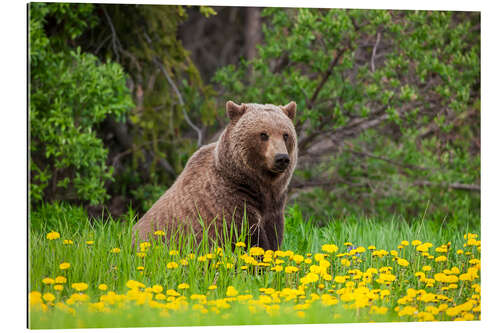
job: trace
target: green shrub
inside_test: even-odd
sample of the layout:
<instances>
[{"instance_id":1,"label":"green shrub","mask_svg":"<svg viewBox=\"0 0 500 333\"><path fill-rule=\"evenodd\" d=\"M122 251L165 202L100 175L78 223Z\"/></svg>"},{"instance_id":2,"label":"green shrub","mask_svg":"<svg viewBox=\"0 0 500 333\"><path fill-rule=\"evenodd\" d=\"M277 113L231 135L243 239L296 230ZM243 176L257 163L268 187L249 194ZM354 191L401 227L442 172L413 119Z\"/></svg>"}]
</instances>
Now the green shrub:
<instances>
[{"instance_id":1,"label":"green shrub","mask_svg":"<svg viewBox=\"0 0 500 333\"><path fill-rule=\"evenodd\" d=\"M107 197L105 183L112 180L113 169L106 164L108 151L96 133L97 126L108 116L123 120L126 112L134 105L126 85L126 77L120 65L111 62L100 63L94 55L82 53L79 48L69 49L62 41L75 39L92 19L89 15L92 7L88 5L72 6L70 11L66 4L48 4L38 3L30 5L30 106L29 110L30 126L30 195L31 203L36 205L43 200L54 200L83 201L95 204L103 202ZM49 37L43 29L48 17L58 18L60 13L66 14L62 31Z\"/></svg>"}]
</instances>

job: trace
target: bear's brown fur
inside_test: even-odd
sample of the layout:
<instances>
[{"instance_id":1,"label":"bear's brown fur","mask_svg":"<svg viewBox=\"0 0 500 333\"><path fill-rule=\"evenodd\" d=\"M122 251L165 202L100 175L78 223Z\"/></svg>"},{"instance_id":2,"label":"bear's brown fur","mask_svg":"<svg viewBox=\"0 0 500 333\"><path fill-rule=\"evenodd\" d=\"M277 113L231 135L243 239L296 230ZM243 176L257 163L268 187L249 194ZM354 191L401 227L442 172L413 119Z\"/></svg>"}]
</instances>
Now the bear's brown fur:
<instances>
[{"instance_id":1,"label":"bear's brown fur","mask_svg":"<svg viewBox=\"0 0 500 333\"><path fill-rule=\"evenodd\" d=\"M223 234L223 228L233 221L240 231L245 215L248 223L251 245L276 250L282 241L284 225L284 210L287 188L297 161L297 138L293 123L296 111L296 105L294 101L284 106L253 104L238 105L230 101L225 104L230 121L217 142L201 147L188 161L183 171L172 186L166 191L133 228L133 232L140 241L148 239L156 230L165 230L168 238L173 230L193 231L199 241L202 237L204 231L199 218L204 222L207 234L212 240Z\"/></svg>"}]
</instances>

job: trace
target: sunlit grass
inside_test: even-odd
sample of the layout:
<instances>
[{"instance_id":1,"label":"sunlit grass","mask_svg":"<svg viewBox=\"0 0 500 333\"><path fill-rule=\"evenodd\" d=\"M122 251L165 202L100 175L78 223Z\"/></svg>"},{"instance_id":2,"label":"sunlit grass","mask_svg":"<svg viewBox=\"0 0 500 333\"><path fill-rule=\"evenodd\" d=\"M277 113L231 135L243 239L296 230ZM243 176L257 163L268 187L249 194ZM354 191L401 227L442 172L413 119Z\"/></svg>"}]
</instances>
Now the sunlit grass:
<instances>
[{"instance_id":1,"label":"sunlit grass","mask_svg":"<svg viewBox=\"0 0 500 333\"><path fill-rule=\"evenodd\" d=\"M276 252L250 248L242 241L233 249L229 246L221 248L205 240L197 245L189 237L178 239L167 246L153 240L141 243L137 249L131 246L132 215L120 222L112 220L86 222L76 226L61 216L48 222L49 230L40 222L30 233L30 327L36 328L216 325L314 323L389 321L478 320L480 316L480 253L479 226L446 226L423 219L410 223L403 221L376 221L368 219L352 219L331 222L320 229L310 221L305 221L295 206L287 212L287 226L283 248Z\"/></svg>"}]
</instances>

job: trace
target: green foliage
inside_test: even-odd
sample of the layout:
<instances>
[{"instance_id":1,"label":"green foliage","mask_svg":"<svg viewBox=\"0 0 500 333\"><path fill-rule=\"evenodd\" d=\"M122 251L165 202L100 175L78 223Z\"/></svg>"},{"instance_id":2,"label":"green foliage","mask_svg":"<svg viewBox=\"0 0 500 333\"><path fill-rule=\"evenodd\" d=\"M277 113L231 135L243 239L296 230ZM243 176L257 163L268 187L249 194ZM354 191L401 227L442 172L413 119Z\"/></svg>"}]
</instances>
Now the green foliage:
<instances>
[{"instance_id":1,"label":"green foliage","mask_svg":"<svg viewBox=\"0 0 500 333\"><path fill-rule=\"evenodd\" d=\"M159 190L150 191L153 188L165 190L182 170L188 158L197 148L197 133L189 126L184 112L198 128L207 128L215 124L216 114L214 92L211 86L204 84L196 67L177 37L179 25L188 18L183 6L117 5L97 5L96 10L103 13L101 21L77 42L90 52L95 52L102 59L112 59L121 64L129 75L129 82L134 98L136 106L129 114L126 126L127 143L120 142L114 147L117 154L130 152L116 162L120 171L116 178L117 182L109 189L112 194L133 198L138 208L148 208L158 197ZM209 7L200 7L200 11L206 16L216 15L215 11ZM177 88L181 95L184 105L182 105L173 85ZM169 83L166 74L170 77L174 85ZM172 170L164 168L168 164Z\"/></svg>"},{"instance_id":2,"label":"green foliage","mask_svg":"<svg viewBox=\"0 0 500 333\"><path fill-rule=\"evenodd\" d=\"M215 80L223 86L225 97L238 101L283 104L295 99L298 105L296 126L299 137L299 154L302 161L294 179L301 184L326 182L330 187L316 189L297 198L298 202L313 209L310 213L339 216L352 211L367 213L400 213L407 217L424 210L430 201L429 213L436 213L435 218L448 219L463 209L479 216L479 193L457 192L446 185L459 183L479 184L479 132L480 33L478 13L456 13L450 12L266 8L262 13L264 20L264 43L259 46L259 56L251 62L243 61L237 66L227 66L217 72Z\"/></svg>"},{"instance_id":3,"label":"green foliage","mask_svg":"<svg viewBox=\"0 0 500 333\"><path fill-rule=\"evenodd\" d=\"M130 94L125 84L125 75L121 67L117 64L109 62L103 64L93 55L81 52L80 48L69 49L63 41L73 40L79 36L92 19L87 19L92 5L81 5L69 8L64 4L46 4L39 3L30 5L30 165L31 169L30 186L30 196L32 204L37 204L43 200L63 199L73 201L88 201L93 204L103 202L107 197L105 183L112 180L113 169L106 164L108 151L96 133L97 126L108 116L123 120L126 113L133 105ZM54 36L48 36L44 30L47 18L55 17L57 23L64 21L64 29Z\"/></svg>"}]
</instances>

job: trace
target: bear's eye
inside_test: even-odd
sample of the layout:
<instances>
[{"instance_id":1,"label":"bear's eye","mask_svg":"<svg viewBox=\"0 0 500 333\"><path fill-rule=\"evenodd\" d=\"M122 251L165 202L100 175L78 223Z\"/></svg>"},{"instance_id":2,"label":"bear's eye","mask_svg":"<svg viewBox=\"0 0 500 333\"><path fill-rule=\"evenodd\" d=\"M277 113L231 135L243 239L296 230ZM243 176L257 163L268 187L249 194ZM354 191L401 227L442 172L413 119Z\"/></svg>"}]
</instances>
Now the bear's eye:
<instances>
[{"instance_id":1,"label":"bear's eye","mask_svg":"<svg viewBox=\"0 0 500 333\"><path fill-rule=\"evenodd\" d=\"M267 141L269 137L268 137L267 133L263 133L265 132L261 133L260 134L261 140L263 141Z\"/></svg>"},{"instance_id":2,"label":"bear's eye","mask_svg":"<svg viewBox=\"0 0 500 333\"><path fill-rule=\"evenodd\" d=\"M287 133L284 133L283 136L284 141L287 141L289 136Z\"/></svg>"}]
</instances>

